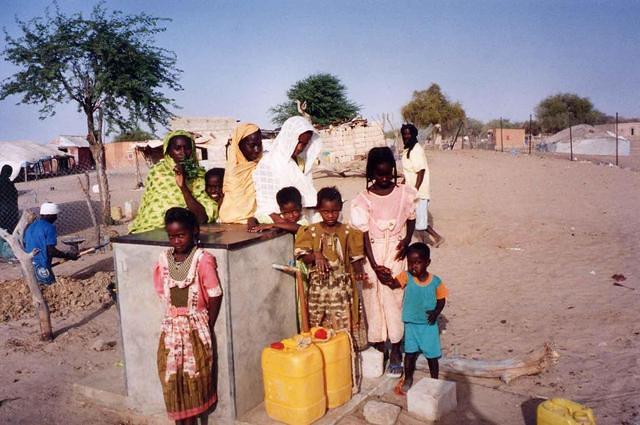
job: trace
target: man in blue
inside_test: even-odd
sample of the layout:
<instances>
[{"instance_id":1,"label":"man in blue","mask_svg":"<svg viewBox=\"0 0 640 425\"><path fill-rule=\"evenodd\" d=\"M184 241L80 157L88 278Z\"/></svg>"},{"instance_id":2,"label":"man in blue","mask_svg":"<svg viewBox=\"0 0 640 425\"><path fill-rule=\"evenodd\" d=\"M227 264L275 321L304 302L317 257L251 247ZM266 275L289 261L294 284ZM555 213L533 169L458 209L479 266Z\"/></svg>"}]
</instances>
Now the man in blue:
<instances>
[{"instance_id":1,"label":"man in blue","mask_svg":"<svg viewBox=\"0 0 640 425\"><path fill-rule=\"evenodd\" d=\"M24 246L26 252L30 252L35 249L39 250L33 258L33 262L36 279L38 283L47 285L55 283L55 277L51 266L53 257L75 260L79 257L76 253L66 252L59 251L56 247L57 241L57 230L53 223L57 220L59 209L57 205L48 202L41 205L40 212L40 217L27 227L24 237Z\"/></svg>"}]
</instances>

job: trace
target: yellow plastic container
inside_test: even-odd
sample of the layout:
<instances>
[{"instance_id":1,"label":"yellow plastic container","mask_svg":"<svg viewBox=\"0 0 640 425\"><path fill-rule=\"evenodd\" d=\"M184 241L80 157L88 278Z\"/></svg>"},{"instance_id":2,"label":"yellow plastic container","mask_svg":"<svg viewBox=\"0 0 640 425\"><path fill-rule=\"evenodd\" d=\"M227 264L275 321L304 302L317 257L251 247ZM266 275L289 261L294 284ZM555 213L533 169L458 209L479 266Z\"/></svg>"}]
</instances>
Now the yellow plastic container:
<instances>
[{"instance_id":1,"label":"yellow plastic container","mask_svg":"<svg viewBox=\"0 0 640 425\"><path fill-rule=\"evenodd\" d=\"M344 404L350 400L352 396L352 364L350 340L348 336L345 332L339 332L325 341L314 338L312 339L322 353L324 361L324 372L326 392L327 396L328 408L335 408ZM310 333L314 336L319 328L313 328Z\"/></svg>"},{"instance_id":2,"label":"yellow plastic container","mask_svg":"<svg viewBox=\"0 0 640 425\"><path fill-rule=\"evenodd\" d=\"M586 407L578 403L566 399L554 398L545 401L538 406L537 411L537 425L595 425L596 423L592 409Z\"/></svg>"},{"instance_id":3,"label":"yellow plastic container","mask_svg":"<svg viewBox=\"0 0 640 425\"><path fill-rule=\"evenodd\" d=\"M322 417L326 411L327 402L324 390L323 359L319 348L312 343L305 348L299 349L296 342L292 339L288 339L264 349L262 353L262 365L266 412L272 419L292 425L307 425Z\"/></svg>"}]
</instances>

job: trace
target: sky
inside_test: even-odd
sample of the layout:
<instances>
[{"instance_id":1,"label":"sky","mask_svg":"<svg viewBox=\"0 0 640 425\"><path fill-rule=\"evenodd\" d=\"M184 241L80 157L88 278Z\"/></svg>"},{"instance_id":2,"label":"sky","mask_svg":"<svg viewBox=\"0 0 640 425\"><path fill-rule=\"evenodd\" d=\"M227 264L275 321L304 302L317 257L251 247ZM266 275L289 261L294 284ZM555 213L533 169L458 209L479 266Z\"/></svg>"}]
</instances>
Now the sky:
<instances>
[{"instance_id":1,"label":"sky","mask_svg":"<svg viewBox=\"0 0 640 425\"><path fill-rule=\"evenodd\" d=\"M347 87L348 97L360 105L363 117L376 120L382 113L391 113L396 123L401 123L400 108L410 100L413 92L437 82L450 99L461 102L468 116L485 121L500 117L524 121L544 97L561 92L573 92L590 98L596 108L606 113L630 117L640 117L640 0L592 1L541 0L537 1L498 0L442 1L219 1L115 0L105 2L106 7L129 13L147 12L156 16L171 18L166 31L158 36L155 44L175 52L184 90L170 94L181 108L174 113L184 116L223 116L256 123L264 128L273 128L269 108L286 100L287 88L312 73L327 72L338 76ZM56 116L40 121L36 105L16 105L21 99L17 95L0 102L0 140L29 140L44 143L61 134L86 134L86 124L73 102L56 108ZM0 26L14 37L20 34L14 18L26 20L43 14L50 1L32 0L1 0ZM84 0L58 1L63 13L89 12L94 3ZM2 59L0 63L0 80L9 77L18 69ZM0 47L6 47L2 37Z\"/></svg>"}]
</instances>

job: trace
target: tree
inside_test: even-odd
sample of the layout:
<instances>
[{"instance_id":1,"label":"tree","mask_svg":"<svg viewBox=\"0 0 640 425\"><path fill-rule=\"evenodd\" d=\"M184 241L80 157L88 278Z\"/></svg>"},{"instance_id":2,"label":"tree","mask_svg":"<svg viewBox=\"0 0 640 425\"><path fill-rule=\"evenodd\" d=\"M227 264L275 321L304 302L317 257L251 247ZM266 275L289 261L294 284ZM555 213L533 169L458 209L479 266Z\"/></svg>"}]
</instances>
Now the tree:
<instances>
[{"instance_id":1,"label":"tree","mask_svg":"<svg viewBox=\"0 0 640 425\"><path fill-rule=\"evenodd\" d=\"M3 81L0 87L0 101L12 95L23 95L20 103L41 105L39 118L44 119L55 114L55 106L61 103L76 102L79 111L86 115L87 139L96 163L104 223L111 223L109 189L104 156L103 122L107 122L108 130L118 128L124 131L134 129L138 122L145 122L153 132L157 123L166 125L172 115L167 108L175 105L173 100L163 93L163 89L180 90L175 54L153 45L155 35L165 30L161 23L167 20L142 13L137 15L124 15L117 10L108 14L102 4L97 4L88 19L77 13L65 17L56 6L53 16L47 10L44 17L37 17L27 22L18 21L22 35L15 39L5 32L6 47L3 53L5 60L22 69Z\"/></svg>"},{"instance_id":2,"label":"tree","mask_svg":"<svg viewBox=\"0 0 640 425\"><path fill-rule=\"evenodd\" d=\"M588 124L593 125L606 122L608 116L597 110L589 99L572 93L560 93L548 97L542 100L537 106L535 111L536 115L536 119L539 123L543 131L549 133L555 133L569 126L580 124Z\"/></svg>"},{"instance_id":3,"label":"tree","mask_svg":"<svg viewBox=\"0 0 640 425\"><path fill-rule=\"evenodd\" d=\"M451 102L442 91L439 85L434 83L428 89L420 91L413 91L412 100L402 107L401 111L403 119L414 124L418 127L426 127L430 124L440 124L444 133L449 134L457 130L460 121L464 119L466 115L464 110L459 102Z\"/></svg>"},{"instance_id":4,"label":"tree","mask_svg":"<svg viewBox=\"0 0 640 425\"><path fill-rule=\"evenodd\" d=\"M471 118L467 117L465 121L465 134L472 137L479 138L483 134L484 130L484 126L482 122L476 119Z\"/></svg>"},{"instance_id":5,"label":"tree","mask_svg":"<svg viewBox=\"0 0 640 425\"><path fill-rule=\"evenodd\" d=\"M346 88L337 76L326 73L312 74L306 78L295 83L287 92L287 101L269 109L272 116L272 122L277 125L281 125L290 117L300 115L295 101L306 102L307 106L305 110L311 117L313 122L320 125L326 125L349 121L356 117L360 110L359 106L346 97Z\"/></svg>"},{"instance_id":6,"label":"tree","mask_svg":"<svg viewBox=\"0 0 640 425\"><path fill-rule=\"evenodd\" d=\"M156 139L155 135L138 128L135 129L124 131L117 135L113 140L113 142L132 141L144 141Z\"/></svg>"}]
</instances>

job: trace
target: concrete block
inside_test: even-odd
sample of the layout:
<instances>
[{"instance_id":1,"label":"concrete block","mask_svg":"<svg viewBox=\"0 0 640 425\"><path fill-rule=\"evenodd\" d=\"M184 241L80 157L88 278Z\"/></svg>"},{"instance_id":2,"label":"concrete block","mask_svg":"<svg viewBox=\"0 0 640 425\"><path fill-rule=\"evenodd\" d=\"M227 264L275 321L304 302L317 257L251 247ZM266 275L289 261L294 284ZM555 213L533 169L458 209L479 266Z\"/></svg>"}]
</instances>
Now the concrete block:
<instances>
[{"instance_id":1,"label":"concrete block","mask_svg":"<svg viewBox=\"0 0 640 425\"><path fill-rule=\"evenodd\" d=\"M364 405L363 415L368 423L376 425L394 425L401 410L401 407L388 403L376 401L369 401Z\"/></svg>"},{"instance_id":2,"label":"concrete block","mask_svg":"<svg viewBox=\"0 0 640 425\"><path fill-rule=\"evenodd\" d=\"M372 347L371 347L361 353L362 363L362 373L364 378L377 378L383 375L384 369L384 354Z\"/></svg>"},{"instance_id":3,"label":"concrete block","mask_svg":"<svg viewBox=\"0 0 640 425\"><path fill-rule=\"evenodd\" d=\"M437 420L457 407L456 386L454 382L429 378L424 378L414 384L407 394L407 401L408 411L425 419L433 421Z\"/></svg>"}]
</instances>

